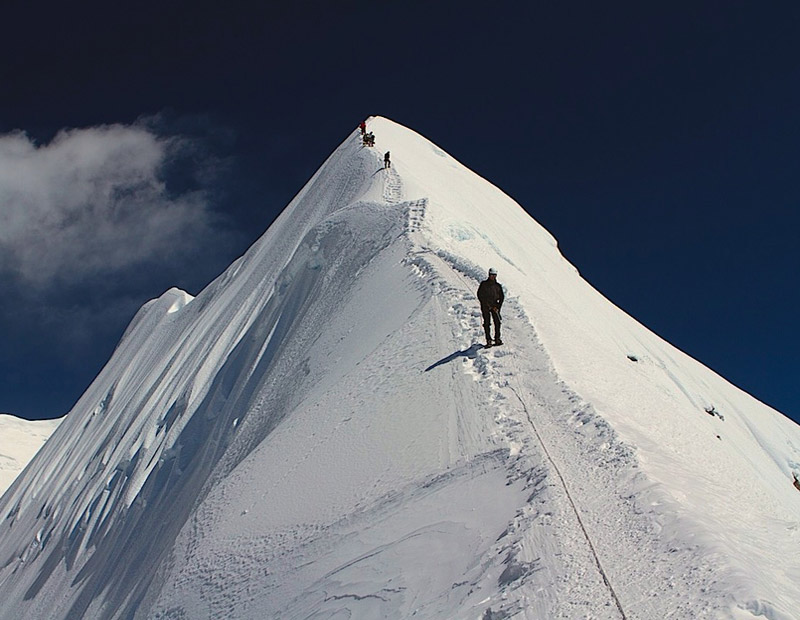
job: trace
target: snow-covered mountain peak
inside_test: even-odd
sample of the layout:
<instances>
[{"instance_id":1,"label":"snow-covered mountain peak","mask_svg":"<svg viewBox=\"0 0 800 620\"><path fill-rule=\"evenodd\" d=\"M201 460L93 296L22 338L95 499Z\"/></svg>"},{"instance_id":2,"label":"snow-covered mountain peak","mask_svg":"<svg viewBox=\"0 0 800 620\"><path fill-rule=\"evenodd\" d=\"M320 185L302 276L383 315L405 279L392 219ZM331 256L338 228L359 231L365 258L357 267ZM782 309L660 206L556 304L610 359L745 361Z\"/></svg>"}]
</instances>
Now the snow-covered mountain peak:
<instances>
[{"instance_id":1,"label":"snow-covered mountain peak","mask_svg":"<svg viewBox=\"0 0 800 620\"><path fill-rule=\"evenodd\" d=\"M561 618L793 618L800 599L798 566L783 552L797 540L800 497L790 475L800 462L800 428L646 330L597 293L559 253L554 239L513 200L423 137L385 118L367 119L376 146L364 146L357 129L338 147L258 241L194 299L175 288L145 305L135 317L111 359L15 485L0 499L0 590L5 602L0 618L307 618L312 617ZM503 347L484 349L475 289L491 265L506 290Z\"/></svg>"}]
</instances>

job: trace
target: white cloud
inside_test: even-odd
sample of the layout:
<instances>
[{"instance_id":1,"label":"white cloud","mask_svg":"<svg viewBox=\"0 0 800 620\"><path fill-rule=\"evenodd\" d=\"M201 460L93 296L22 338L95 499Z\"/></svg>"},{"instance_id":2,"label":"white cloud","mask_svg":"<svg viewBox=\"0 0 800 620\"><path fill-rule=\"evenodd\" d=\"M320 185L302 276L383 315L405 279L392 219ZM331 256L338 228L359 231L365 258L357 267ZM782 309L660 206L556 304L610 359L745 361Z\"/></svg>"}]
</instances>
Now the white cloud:
<instances>
[{"instance_id":1,"label":"white cloud","mask_svg":"<svg viewBox=\"0 0 800 620\"><path fill-rule=\"evenodd\" d=\"M23 132L0 135L0 271L15 274L27 284L38 287L57 281L74 282L136 266L154 259L163 260L187 256L212 234L212 215L203 192L191 191L172 196L163 179L164 170L175 152L186 146L180 139L160 137L142 125L109 125L85 129L62 130L49 144L37 145Z\"/></svg>"}]
</instances>

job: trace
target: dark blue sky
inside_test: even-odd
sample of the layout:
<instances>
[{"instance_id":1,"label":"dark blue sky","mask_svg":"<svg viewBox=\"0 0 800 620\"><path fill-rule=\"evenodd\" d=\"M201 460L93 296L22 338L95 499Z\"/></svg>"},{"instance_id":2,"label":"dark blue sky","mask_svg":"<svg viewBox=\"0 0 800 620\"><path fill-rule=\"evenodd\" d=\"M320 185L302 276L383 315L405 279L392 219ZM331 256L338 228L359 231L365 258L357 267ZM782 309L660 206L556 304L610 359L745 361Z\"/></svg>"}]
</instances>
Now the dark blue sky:
<instances>
[{"instance_id":1,"label":"dark blue sky","mask_svg":"<svg viewBox=\"0 0 800 620\"><path fill-rule=\"evenodd\" d=\"M597 289L652 330L755 396L800 421L797 291L800 183L800 4L784 1L769 5L732 1L573 3L296 2L286 6L264 3L141 2L124 9L106 2L34 3L13 0L4 12L4 35L0 41L0 134L24 131L41 164L25 191L55 182L51 140L63 129L119 124L182 143L169 150L157 174L166 186L145 191L113 190L148 197L172 213L198 205L203 213L176 230L154 227L158 215L108 216L111 229L93 236L86 211L58 221L75 232L61 238L56 227L37 229L39 214L23 224L9 222L10 203L0 204L0 227L22 226L24 238L0 235L0 410L35 419L66 413L102 367L138 306L175 284L195 294L257 238L327 156L366 115L381 114L417 130L515 198L558 239L562 252ZM110 257L112 247L141 249L154 230L166 230L147 256ZM18 200L19 187L4 191L0 170L0 201ZM45 275L20 275L22 262L34 271L45 258ZM61 209L59 192L51 190L47 209ZM110 137L104 134L92 148L105 153ZM137 209L133 198L113 209ZM86 252L62 247L85 243Z\"/></svg>"}]
</instances>

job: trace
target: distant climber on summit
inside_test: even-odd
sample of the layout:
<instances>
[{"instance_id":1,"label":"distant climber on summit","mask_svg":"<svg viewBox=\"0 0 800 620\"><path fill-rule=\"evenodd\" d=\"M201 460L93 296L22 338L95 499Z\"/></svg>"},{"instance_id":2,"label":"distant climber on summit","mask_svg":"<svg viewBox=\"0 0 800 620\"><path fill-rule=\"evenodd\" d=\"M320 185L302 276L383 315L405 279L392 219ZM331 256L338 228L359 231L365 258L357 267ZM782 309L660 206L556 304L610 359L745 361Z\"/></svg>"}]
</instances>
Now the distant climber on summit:
<instances>
[{"instance_id":1,"label":"distant climber on summit","mask_svg":"<svg viewBox=\"0 0 800 620\"><path fill-rule=\"evenodd\" d=\"M359 126L362 137L363 138L366 134L367 133L366 128L366 122L362 120Z\"/></svg>"},{"instance_id":2,"label":"distant climber on summit","mask_svg":"<svg viewBox=\"0 0 800 620\"><path fill-rule=\"evenodd\" d=\"M388 150L385 154L384 159L384 168L387 169L391 167L390 157L390 153Z\"/></svg>"},{"instance_id":3,"label":"distant climber on summit","mask_svg":"<svg viewBox=\"0 0 800 620\"><path fill-rule=\"evenodd\" d=\"M497 272L494 268L490 268L487 279L480 283L477 294L480 303L486 340L486 346L499 345L503 344L501 337L501 319L500 312L504 299L504 294L503 287L497 282L496 278ZM490 331L490 321L494 322L495 339L492 342Z\"/></svg>"}]
</instances>

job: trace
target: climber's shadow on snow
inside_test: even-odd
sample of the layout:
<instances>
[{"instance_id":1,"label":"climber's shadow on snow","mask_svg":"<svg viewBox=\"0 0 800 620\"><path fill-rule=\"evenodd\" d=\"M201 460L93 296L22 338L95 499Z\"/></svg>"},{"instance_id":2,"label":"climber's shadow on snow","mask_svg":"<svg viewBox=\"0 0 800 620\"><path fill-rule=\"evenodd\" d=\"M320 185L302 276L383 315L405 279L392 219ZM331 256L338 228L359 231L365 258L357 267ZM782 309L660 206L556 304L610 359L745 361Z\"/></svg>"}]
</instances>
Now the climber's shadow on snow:
<instances>
[{"instance_id":1,"label":"climber's shadow on snow","mask_svg":"<svg viewBox=\"0 0 800 620\"><path fill-rule=\"evenodd\" d=\"M443 365L461 357L464 357L472 359L476 358L479 350L483 348L483 345L476 343L464 350L457 351L436 362L424 370L427 372L439 366Z\"/></svg>"}]
</instances>

